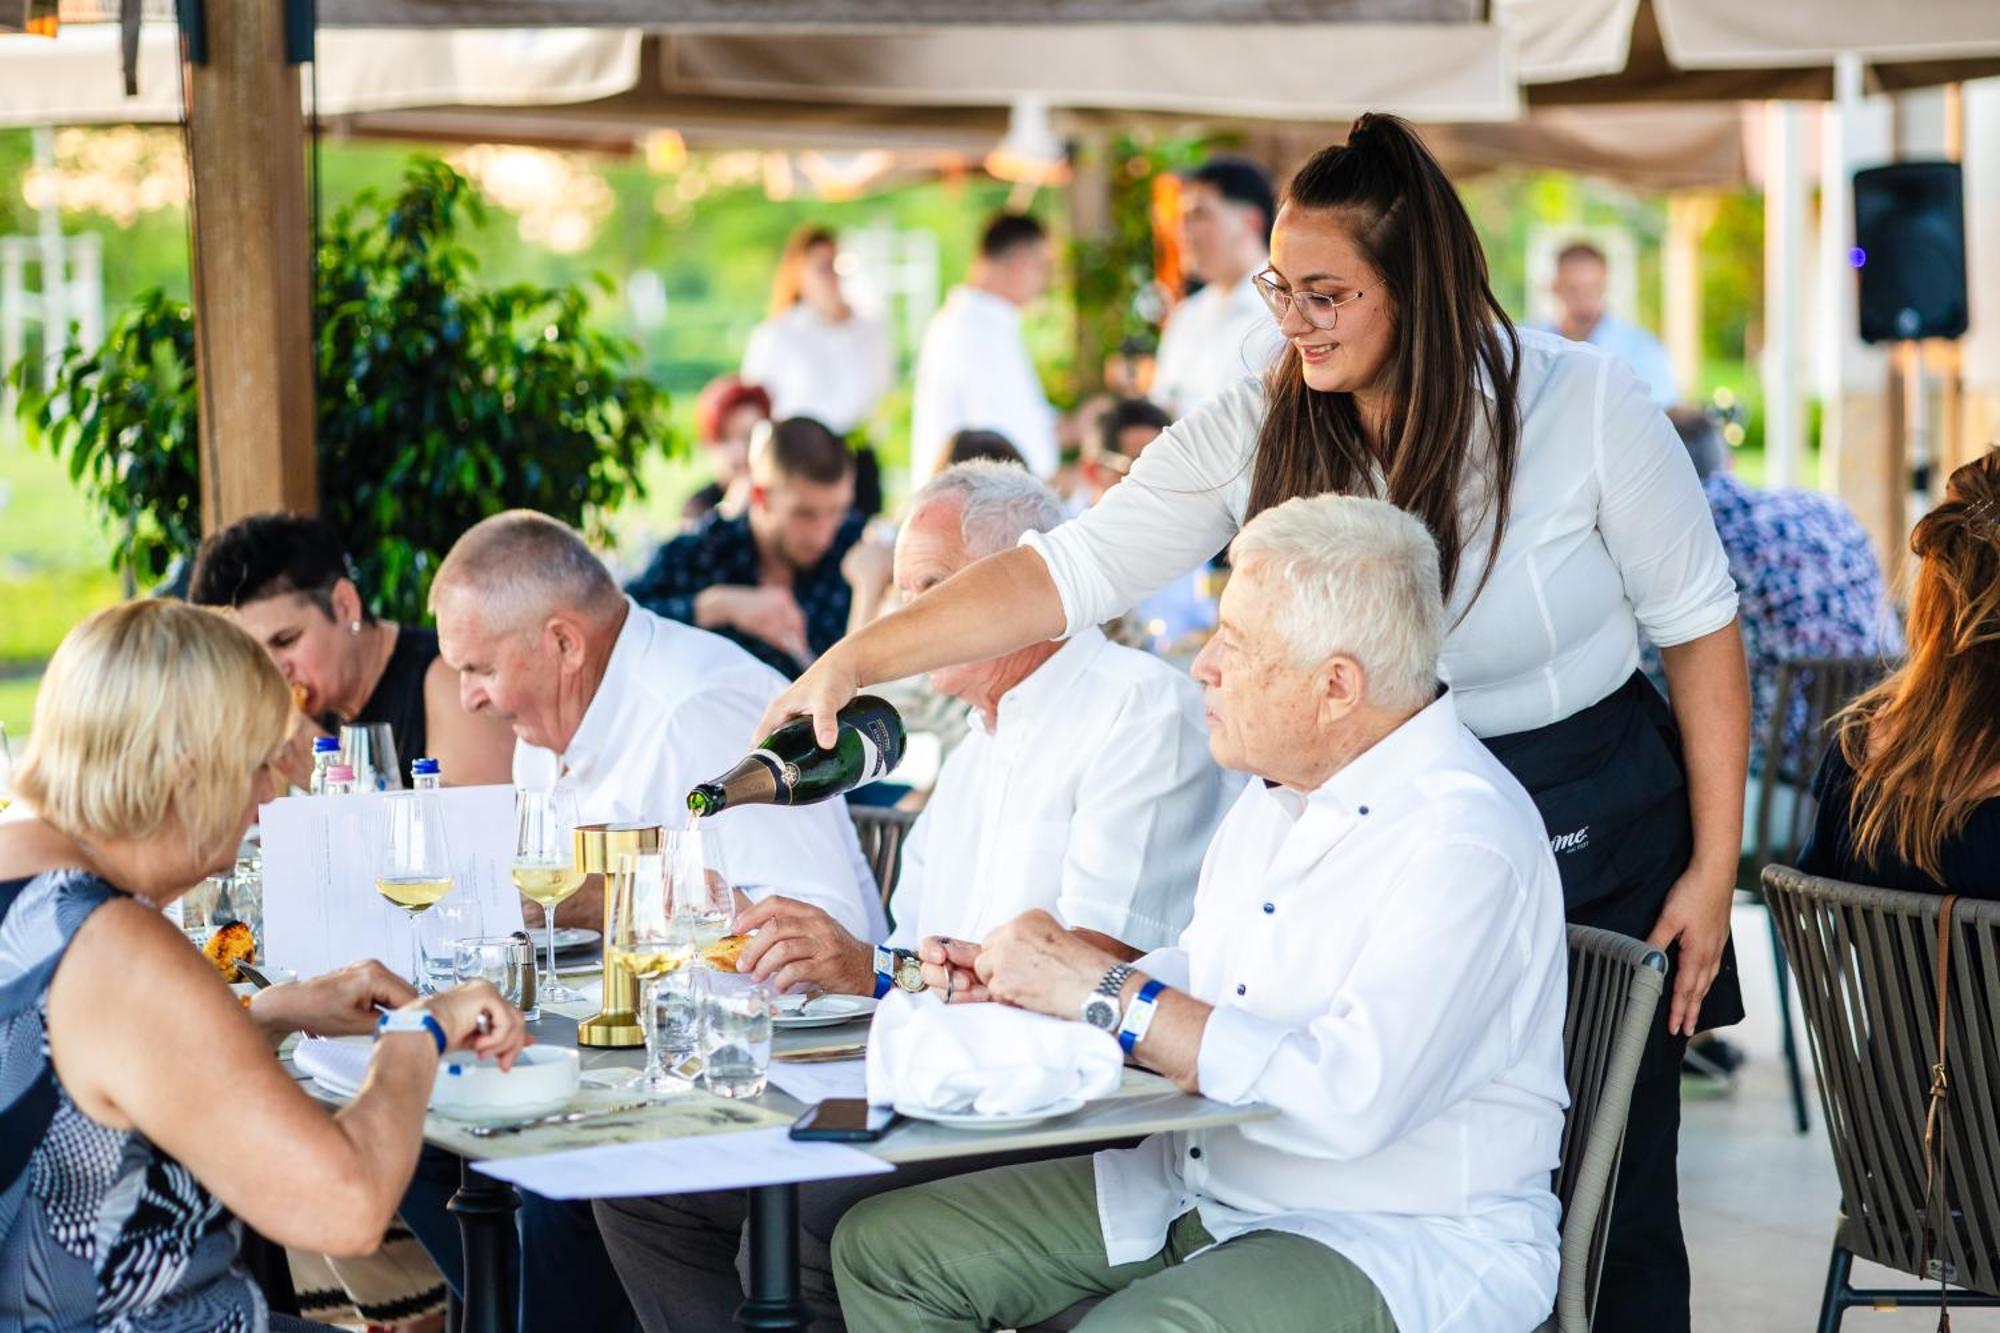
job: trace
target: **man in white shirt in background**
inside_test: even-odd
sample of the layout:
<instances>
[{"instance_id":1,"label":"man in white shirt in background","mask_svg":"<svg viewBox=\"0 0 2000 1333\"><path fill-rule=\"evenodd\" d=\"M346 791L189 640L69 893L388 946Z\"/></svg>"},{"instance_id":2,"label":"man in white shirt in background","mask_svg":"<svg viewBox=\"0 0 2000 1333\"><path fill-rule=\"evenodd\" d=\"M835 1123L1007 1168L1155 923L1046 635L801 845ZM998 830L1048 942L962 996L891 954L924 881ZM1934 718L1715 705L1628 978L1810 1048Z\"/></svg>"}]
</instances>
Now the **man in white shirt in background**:
<instances>
[{"instance_id":1,"label":"man in white shirt in background","mask_svg":"<svg viewBox=\"0 0 2000 1333\"><path fill-rule=\"evenodd\" d=\"M625 597L578 535L553 519L528 511L512 511L485 519L461 537L440 567L429 597L438 622L441 656L460 673L461 698L469 712L489 712L511 723L518 737L513 768L516 785L548 788L560 781L575 792L584 823L643 821L677 826L685 817L685 792L734 765L784 679L726 638L652 614ZM820 907L854 931L877 940L886 928L874 882L842 802L800 808L748 807L724 812L704 826L721 844L731 878L749 897L777 888ZM603 920L601 887L592 882L560 907L557 920L598 928Z\"/></svg>"},{"instance_id":2,"label":"man in white shirt in background","mask_svg":"<svg viewBox=\"0 0 2000 1333\"><path fill-rule=\"evenodd\" d=\"M1562 310L1552 330L1572 340L1597 346L1625 363L1646 385L1650 399L1663 410L1679 404L1678 388L1669 356L1660 340L1644 329L1616 318L1607 311L1608 262L1603 250L1584 240L1566 245L1558 255L1551 290Z\"/></svg>"},{"instance_id":3,"label":"man in white shirt in background","mask_svg":"<svg viewBox=\"0 0 2000 1333\"><path fill-rule=\"evenodd\" d=\"M1085 1298L1104 1298L1085 1323L1099 1333L1255 1327L1267 1333L1489 1333L1533 1329L1554 1305L1558 1264L1558 1204L1550 1189L1563 1126L1566 951L1560 882L1541 819L1526 792L1460 722L1436 666L1445 623L1434 543L1417 518L1371 498L1296 498L1253 519L1235 541L1219 631L1197 661L1216 759L1253 776L1211 843L1191 920L1178 945L1125 966L1038 912L988 935L973 971L996 1000L1072 1019L1097 995L1127 1050L1186 1089L1232 1104L1261 1103L1279 1112L1267 1121L1163 1135L1094 1157L997 1170L882 1195L852 1209L834 1236L834 1268L846 1318L872 1332L1029 1327Z\"/></svg>"},{"instance_id":4,"label":"man in white shirt in background","mask_svg":"<svg viewBox=\"0 0 2000 1333\"><path fill-rule=\"evenodd\" d=\"M1127 959L1173 942L1186 924L1207 841L1241 782L1212 762L1203 729L1201 692L1187 677L1154 657L1112 644L1094 628L1070 639L934 674L934 686L972 705L972 729L943 765L933 796L909 836L891 908L896 925L885 950L872 948L816 906L769 896L740 916L733 929L755 932L739 966L786 988L812 984L833 992L880 996L892 985L921 990L920 940L976 939L1031 907L1046 910L1097 948ZM743 1296L735 1265L746 1201L737 1193L599 1201L598 1224L644 1326L681 1333L728 1329ZM895 580L904 597L916 597L976 560L1063 520L1056 495L1016 465L978 460L950 468L914 496L895 554ZM954 1160L924 1171L810 1187L802 1197L805 1293L828 1328L837 1317L824 1244L852 1203L887 1188L982 1168L994 1162Z\"/></svg>"},{"instance_id":5,"label":"man in white shirt in background","mask_svg":"<svg viewBox=\"0 0 2000 1333\"><path fill-rule=\"evenodd\" d=\"M1058 469L1057 413L1047 399L1022 335L1021 312L1044 296L1053 273L1054 257L1051 240L1041 222L1025 214L1000 214L987 223L967 281L950 292L926 329L915 368L910 452L913 490L931 478L952 437L965 428L998 431L1017 448L1036 475L1047 479Z\"/></svg>"},{"instance_id":6,"label":"man in white shirt in background","mask_svg":"<svg viewBox=\"0 0 2000 1333\"><path fill-rule=\"evenodd\" d=\"M1251 279L1269 265L1269 239L1276 208L1270 176L1257 164L1239 157L1215 157L1184 177L1181 189L1181 235L1188 274L1204 284L1171 311L1161 337L1151 396L1177 417L1192 412L1247 375L1262 375L1283 351L1284 340Z\"/></svg>"}]
</instances>

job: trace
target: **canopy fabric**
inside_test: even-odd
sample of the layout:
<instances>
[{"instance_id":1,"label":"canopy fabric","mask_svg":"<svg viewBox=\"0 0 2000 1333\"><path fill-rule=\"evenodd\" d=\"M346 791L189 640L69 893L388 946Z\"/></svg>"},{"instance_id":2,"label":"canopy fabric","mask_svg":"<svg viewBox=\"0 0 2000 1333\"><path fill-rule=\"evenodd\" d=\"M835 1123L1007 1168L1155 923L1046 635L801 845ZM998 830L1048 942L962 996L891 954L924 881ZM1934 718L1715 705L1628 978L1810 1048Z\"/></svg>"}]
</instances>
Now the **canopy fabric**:
<instances>
[{"instance_id":1,"label":"canopy fabric","mask_svg":"<svg viewBox=\"0 0 2000 1333\"><path fill-rule=\"evenodd\" d=\"M641 37L639 33L578 30L465 30L384 32L354 29L322 32L318 38L318 104L323 115L451 104L535 106L602 99L631 88L638 78ZM178 33L171 24L146 24L140 34L138 95L126 98L120 71L118 27L66 24L55 39L17 35L0 36L0 127L41 124L172 123L182 115Z\"/></svg>"},{"instance_id":2,"label":"canopy fabric","mask_svg":"<svg viewBox=\"0 0 2000 1333\"><path fill-rule=\"evenodd\" d=\"M1350 22L1473 23L1482 19L1486 0L982 0L976 5L960 0L675 0L667 5L655 0L319 0L319 22L332 26L529 26L546 23L579 26L622 26L679 31L706 28L728 30L781 28L790 32L870 26L892 30L923 26L1071 23L1346 23Z\"/></svg>"},{"instance_id":3,"label":"canopy fabric","mask_svg":"<svg viewBox=\"0 0 2000 1333\"><path fill-rule=\"evenodd\" d=\"M1829 63L1844 52L1854 52L1870 63L1955 60L2000 56L2000 4L1993 0L1812 0L1809 4L1753 3L1742 0L1652 0L1668 57L1683 69L1717 69Z\"/></svg>"}]
</instances>

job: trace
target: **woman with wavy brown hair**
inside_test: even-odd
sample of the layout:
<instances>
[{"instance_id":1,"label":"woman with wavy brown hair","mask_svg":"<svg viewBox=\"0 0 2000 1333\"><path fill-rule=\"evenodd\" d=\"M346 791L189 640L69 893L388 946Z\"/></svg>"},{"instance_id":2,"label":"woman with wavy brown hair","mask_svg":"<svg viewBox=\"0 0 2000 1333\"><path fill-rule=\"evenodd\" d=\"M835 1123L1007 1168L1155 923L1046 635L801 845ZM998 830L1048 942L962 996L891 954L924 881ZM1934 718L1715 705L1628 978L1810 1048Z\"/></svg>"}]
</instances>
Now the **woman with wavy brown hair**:
<instances>
[{"instance_id":1,"label":"woman with wavy brown hair","mask_svg":"<svg viewBox=\"0 0 2000 1333\"><path fill-rule=\"evenodd\" d=\"M1678 1068L1685 1037L1742 1016L1728 937L1748 743L1748 687L1727 560L1692 468L1669 423L1628 369L1595 349L1511 324L1494 295L1474 227L1444 171L1405 121L1369 114L1293 176L1274 228L1271 267L1256 278L1288 347L1268 376L1247 378L1155 439L1124 482L1079 519L988 559L834 646L775 704L767 721L808 713L831 744L835 710L865 685L1000 654L1110 619L1221 550L1250 517L1294 497L1336 492L1383 497L1421 518L1437 541L1451 627L1438 667L1449 705L1534 797L1550 836L1570 920L1646 938L1670 953L1670 989L1635 1089L1600 1296L1599 1324L1628 1333L1689 1328L1688 1269L1677 1209ZM1662 646L1672 706L1636 671L1640 631Z\"/></svg>"},{"instance_id":2,"label":"woman with wavy brown hair","mask_svg":"<svg viewBox=\"0 0 2000 1333\"><path fill-rule=\"evenodd\" d=\"M1943 502L1916 525L1909 545L1917 557L1905 665L1838 715L1836 744L1830 746L1813 786L1819 801L1814 830L1801 855L1801 868L1834 878L1901 890L2000 898L2000 661L2000 448L1954 471Z\"/></svg>"}]
</instances>

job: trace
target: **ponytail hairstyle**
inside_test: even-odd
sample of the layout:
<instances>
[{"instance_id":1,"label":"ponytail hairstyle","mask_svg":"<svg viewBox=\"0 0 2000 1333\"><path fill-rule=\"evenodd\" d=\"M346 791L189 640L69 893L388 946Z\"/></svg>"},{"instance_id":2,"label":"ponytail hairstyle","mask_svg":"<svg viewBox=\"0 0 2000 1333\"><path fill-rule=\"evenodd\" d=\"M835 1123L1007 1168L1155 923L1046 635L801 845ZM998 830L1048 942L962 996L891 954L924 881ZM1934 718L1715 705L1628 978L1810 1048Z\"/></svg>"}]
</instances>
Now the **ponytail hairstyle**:
<instances>
[{"instance_id":1,"label":"ponytail hairstyle","mask_svg":"<svg viewBox=\"0 0 2000 1333\"><path fill-rule=\"evenodd\" d=\"M1902 667L1847 708L1837 717L1838 743L1856 776L1848 814L1855 857L1863 865L1880 865L1885 852L1942 882L1940 847L1963 830L1975 806L1995 794L1993 778L2000 761L2000 449L1994 449L1950 475L1945 500L1916 524L1909 545L1918 559L1910 607L1908 657Z\"/></svg>"},{"instance_id":2,"label":"ponytail hairstyle","mask_svg":"<svg viewBox=\"0 0 2000 1333\"><path fill-rule=\"evenodd\" d=\"M1466 542L1460 503L1475 470L1484 470L1488 510L1494 519L1486 573L1501 544L1520 445L1518 334L1491 290L1485 258L1470 219L1444 171L1409 124L1396 116L1366 113L1353 123L1346 145L1322 149L1295 174L1285 199L1295 209L1335 211L1389 292L1394 344L1386 369L1389 407L1378 450L1372 452L1351 394L1313 391L1305 382L1299 350L1291 344L1269 374L1266 415L1258 438L1246 519L1295 497L1329 493L1372 495L1371 464L1379 463L1386 480L1386 499L1420 518L1439 545L1443 593L1450 598ZM1491 455L1475 460L1474 428L1483 415Z\"/></svg>"},{"instance_id":3,"label":"ponytail hairstyle","mask_svg":"<svg viewBox=\"0 0 2000 1333\"><path fill-rule=\"evenodd\" d=\"M802 285L800 275L810 251L821 246L838 247L838 237L831 229L811 224L804 224L793 231L787 241L774 276L768 312L773 318L783 315L802 299Z\"/></svg>"}]
</instances>

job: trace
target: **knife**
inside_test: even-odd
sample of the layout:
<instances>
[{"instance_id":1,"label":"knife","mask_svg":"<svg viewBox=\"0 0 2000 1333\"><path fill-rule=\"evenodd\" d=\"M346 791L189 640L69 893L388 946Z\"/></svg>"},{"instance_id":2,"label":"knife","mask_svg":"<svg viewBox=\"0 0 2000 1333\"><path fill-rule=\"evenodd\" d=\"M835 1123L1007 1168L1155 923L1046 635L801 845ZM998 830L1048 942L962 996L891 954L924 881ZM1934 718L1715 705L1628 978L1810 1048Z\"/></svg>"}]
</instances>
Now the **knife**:
<instances>
[{"instance_id":1,"label":"knife","mask_svg":"<svg viewBox=\"0 0 2000 1333\"><path fill-rule=\"evenodd\" d=\"M650 1101L636 1101L606 1106L581 1108L573 1111L552 1114L522 1121L491 1125L471 1126L466 1132L471 1136L481 1138L521 1132L535 1128L564 1124L643 1109L656 1104Z\"/></svg>"},{"instance_id":2,"label":"knife","mask_svg":"<svg viewBox=\"0 0 2000 1333\"><path fill-rule=\"evenodd\" d=\"M815 1048L778 1053L771 1056L774 1061L797 1063L830 1062L862 1057L866 1051L866 1043Z\"/></svg>"}]
</instances>

